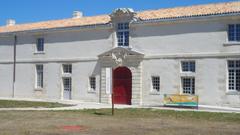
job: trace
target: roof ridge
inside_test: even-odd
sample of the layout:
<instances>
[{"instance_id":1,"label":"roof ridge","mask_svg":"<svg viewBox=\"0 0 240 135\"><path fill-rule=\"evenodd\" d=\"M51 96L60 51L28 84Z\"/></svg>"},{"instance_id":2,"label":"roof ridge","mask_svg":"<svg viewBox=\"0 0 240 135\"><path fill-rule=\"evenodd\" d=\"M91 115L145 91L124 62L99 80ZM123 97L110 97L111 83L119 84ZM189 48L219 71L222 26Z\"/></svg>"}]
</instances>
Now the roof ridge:
<instances>
[{"instance_id":1,"label":"roof ridge","mask_svg":"<svg viewBox=\"0 0 240 135\"><path fill-rule=\"evenodd\" d=\"M212 5L210 6L217 5L227 4L234 3L240 3L240 1L239 0L235 0L233 1L227 2L223 2L211 3L197 4L193 5L181 6L170 7L162 8L154 9L150 9L139 11L136 12L139 13L144 12L155 11L161 10L172 9L183 8L198 7L208 6Z\"/></svg>"},{"instance_id":2,"label":"roof ridge","mask_svg":"<svg viewBox=\"0 0 240 135\"><path fill-rule=\"evenodd\" d=\"M107 14L101 14L103 15L89 16L84 16L80 18L64 18L60 19L46 20L35 22L31 22L16 24L12 26L28 25L36 24L40 23L44 23L58 21L63 21L74 20L78 20L94 17L98 17L107 16ZM0 25L0 29L2 27L13 27L11 26L2 25L1 27Z\"/></svg>"},{"instance_id":3,"label":"roof ridge","mask_svg":"<svg viewBox=\"0 0 240 135\"><path fill-rule=\"evenodd\" d=\"M149 12L161 10L173 9L182 8L194 7L203 6L216 5L223 4L236 3L240 3L240 1L233 1L229 2L222 2L214 3L206 4L208 3L203 4L199 4L186 6L182 6L170 7L166 8L152 9L140 11L136 11L136 13ZM101 15L88 16L84 16L80 18L64 18L60 19L46 20L35 22L29 22L17 24L15 24L15 26L24 25L30 25L40 23L44 23L57 21L72 20L76 19L76 20L80 19L84 19L88 18L95 17L107 16L109 14L99 14ZM0 26L0 28L3 27L12 27L10 26L9 26L4 25Z\"/></svg>"},{"instance_id":4,"label":"roof ridge","mask_svg":"<svg viewBox=\"0 0 240 135\"><path fill-rule=\"evenodd\" d=\"M225 2L221 2L211 3L197 4L193 5L181 6L170 7L155 9L150 9L139 11L137 11L137 13L150 11L154 11L168 9L184 8L194 7L203 6L217 5L224 4L236 3L240 3L240 1L238 0L233 0L235 1Z\"/></svg>"}]
</instances>

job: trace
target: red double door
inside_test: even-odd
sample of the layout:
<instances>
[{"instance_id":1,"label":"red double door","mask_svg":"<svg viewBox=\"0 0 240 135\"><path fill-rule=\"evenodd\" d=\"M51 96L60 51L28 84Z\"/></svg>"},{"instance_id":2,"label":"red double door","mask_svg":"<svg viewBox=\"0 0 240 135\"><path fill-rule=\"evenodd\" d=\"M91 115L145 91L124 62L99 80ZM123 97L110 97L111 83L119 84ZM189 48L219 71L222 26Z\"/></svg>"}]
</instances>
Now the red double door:
<instances>
[{"instance_id":1,"label":"red double door","mask_svg":"<svg viewBox=\"0 0 240 135\"><path fill-rule=\"evenodd\" d=\"M114 104L126 104L130 105L131 104L132 92L132 77L131 72L128 68L124 67L117 67L113 72L113 95L114 93L113 100Z\"/></svg>"}]
</instances>

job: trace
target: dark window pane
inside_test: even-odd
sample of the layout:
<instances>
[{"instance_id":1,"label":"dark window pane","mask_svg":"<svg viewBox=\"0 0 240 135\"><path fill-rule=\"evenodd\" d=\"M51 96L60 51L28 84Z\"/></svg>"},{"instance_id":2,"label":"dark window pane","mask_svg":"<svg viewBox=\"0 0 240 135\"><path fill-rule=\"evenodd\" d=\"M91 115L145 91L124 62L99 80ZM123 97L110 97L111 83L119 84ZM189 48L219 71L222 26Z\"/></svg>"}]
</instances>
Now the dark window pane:
<instances>
[{"instance_id":1,"label":"dark window pane","mask_svg":"<svg viewBox=\"0 0 240 135\"><path fill-rule=\"evenodd\" d=\"M129 46L129 23L118 23L117 28L117 36L118 46Z\"/></svg>"},{"instance_id":2,"label":"dark window pane","mask_svg":"<svg viewBox=\"0 0 240 135\"><path fill-rule=\"evenodd\" d=\"M38 38L37 40L37 44L36 45L38 46L36 47L38 52L44 51L44 39L42 38Z\"/></svg>"},{"instance_id":3,"label":"dark window pane","mask_svg":"<svg viewBox=\"0 0 240 135\"><path fill-rule=\"evenodd\" d=\"M228 27L228 40L230 41L234 41L234 27L235 29L234 24L230 24Z\"/></svg>"},{"instance_id":4,"label":"dark window pane","mask_svg":"<svg viewBox=\"0 0 240 135\"><path fill-rule=\"evenodd\" d=\"M184 61L181 63L182 69L182 71L185 72L195 72L195 62L193 61Z\"/></svg>"},{"instance_id":5,"label":"dark window pane","mask_svg":"<svg viewBox=\"0 0 240 135\"><path fill-rule=\"evenodd\" d=\"M236 40L239 41L240 41L240 24L237 24L236 27Z\"/></svg>"}]
</instances>

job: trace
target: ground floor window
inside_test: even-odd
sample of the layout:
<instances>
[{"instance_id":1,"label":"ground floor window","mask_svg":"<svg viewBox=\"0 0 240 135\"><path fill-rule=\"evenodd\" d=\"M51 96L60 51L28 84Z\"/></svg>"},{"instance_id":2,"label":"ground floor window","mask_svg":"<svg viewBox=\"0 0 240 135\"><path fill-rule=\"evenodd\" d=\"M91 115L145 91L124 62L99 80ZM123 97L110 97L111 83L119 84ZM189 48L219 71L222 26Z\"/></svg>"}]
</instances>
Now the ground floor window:
<instances>
[{"instance_id":1,"label":"ground floor window","mask_svg":"<svg viewBox=\"0 0 240 135\"><path fill-rule=\"evenodd\" d=\"M64 77L63 80L63 85L64 95L63 95L65 100L66 98L68 100L72 98L71 95L72 97L71 93L72 89L72 81L71 77Z\"/></svg>"},{"instance_id":2,"label":"ground floor window","mask_svg":"<svg viewBox=\"0 0 240 135\"><path fill-rule=\"evenodd\" d=\"M63 83L64 91L71 91L71 84L72 86L71 82L71 78L69 77L65 78L63 78Z\"/></svg>"},{"instance_id":3,"label":"ground floor window","mask_svg":"<svg viewBox=\"0 0 240 135\"><path fill-rule=\"evenodd\" d=\"M158 76L152 76L152 91L157 92L161 91L160 90L160 77Z\"/></svg>"},{"instance_id":4,"label":"ground floor window","mask_svg":"<svg viewBox=\"0 0 240 135\"><path fill-rule=\"evenodd\" d=\"M36 65L36 88L43 88L43 65L42 64L40 65Z\"/></svg>"},{"instance_id":5,"label":"ground floor window","mask_svg":"<svg viewBox=\"0 0 240 135\"><path fill-rule=\"evenodd\" d=\"M240 91L240 60L229 60L228 63L228 89L231 90Z\"/></svg>"},{"instance_id":6,"label":"ground floor window","mask_svg":"<svg viewBox=\"0 0 240 135\"><path fill-rule=\"evenodd\" d=\"M195 94L195 78L193 77L183 77L182 80L182 88L183 94Z\"/></svg>"},{"instance_id":7,"label":"ground floor window","mask_svg":"<svg viewBox=\"0 0 240 135\"><path fill-rule=\"evenodd\" d=\"M90 91L95 91L96 89L96 77L89 77L89 78Z\"/></svg>"}]
</instances>

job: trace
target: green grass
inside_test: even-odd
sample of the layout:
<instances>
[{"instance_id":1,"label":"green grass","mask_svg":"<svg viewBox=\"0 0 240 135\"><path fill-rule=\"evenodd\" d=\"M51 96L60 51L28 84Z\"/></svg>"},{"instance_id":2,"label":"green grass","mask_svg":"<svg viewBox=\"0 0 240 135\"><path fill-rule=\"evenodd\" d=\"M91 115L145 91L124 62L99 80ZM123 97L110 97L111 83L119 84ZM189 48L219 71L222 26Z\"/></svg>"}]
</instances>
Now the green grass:
<instances>
[{"instance_id":1,"label":"green grass","mask_svg":"<svg viewBox=\"0 0 240 135\"><path fill-rule=\"evenodd\" d=\"M118 117L137 118L159 118L163 117L164 118L174 118L188 120L197 120L216 121L231 122L235 122L240 123L240 113L221 113L209 112L205 112L185 111L177 111L169 110L151 109L115 109L115 113L114 117ZM87 109L83 110L78 112L80 112L88 114L106 116L110 116L111 114L111 109Z\"/></svg>"},{"instance_id":2,"label":"green grass","mask_svg":"<svg viewBox=\"0 0 240 135\"><path fill-rule=\"evenodd\" d=\"M87 109L85 110L59 111L0 111L0 135L10 135L14 134L21 135L77 135L81 134L86 135L135 135L190 135L194 134L201 135L240 135L240 114L232 113L219 113L197 112L193 112L189 111L185 112L151 109L116 109L114 117L111 114L111 109ZM86 128L86 130L64 130L63 126L82 126Z\"/></svg>"},{"instance_id":3,"label":"green grass","mask_svg":"<svg viewBox=\"0 0 240 135\"><path fill-rule=\"evenodd\" d=\"M6 100L0 100L0 108L28 108L26 107L40 108L38 107L48 108L63 107L69 106L71 105L67 105L58 103L47 102L43 102L27 101L22 101Z\"/></svg>"}]
</instances>

